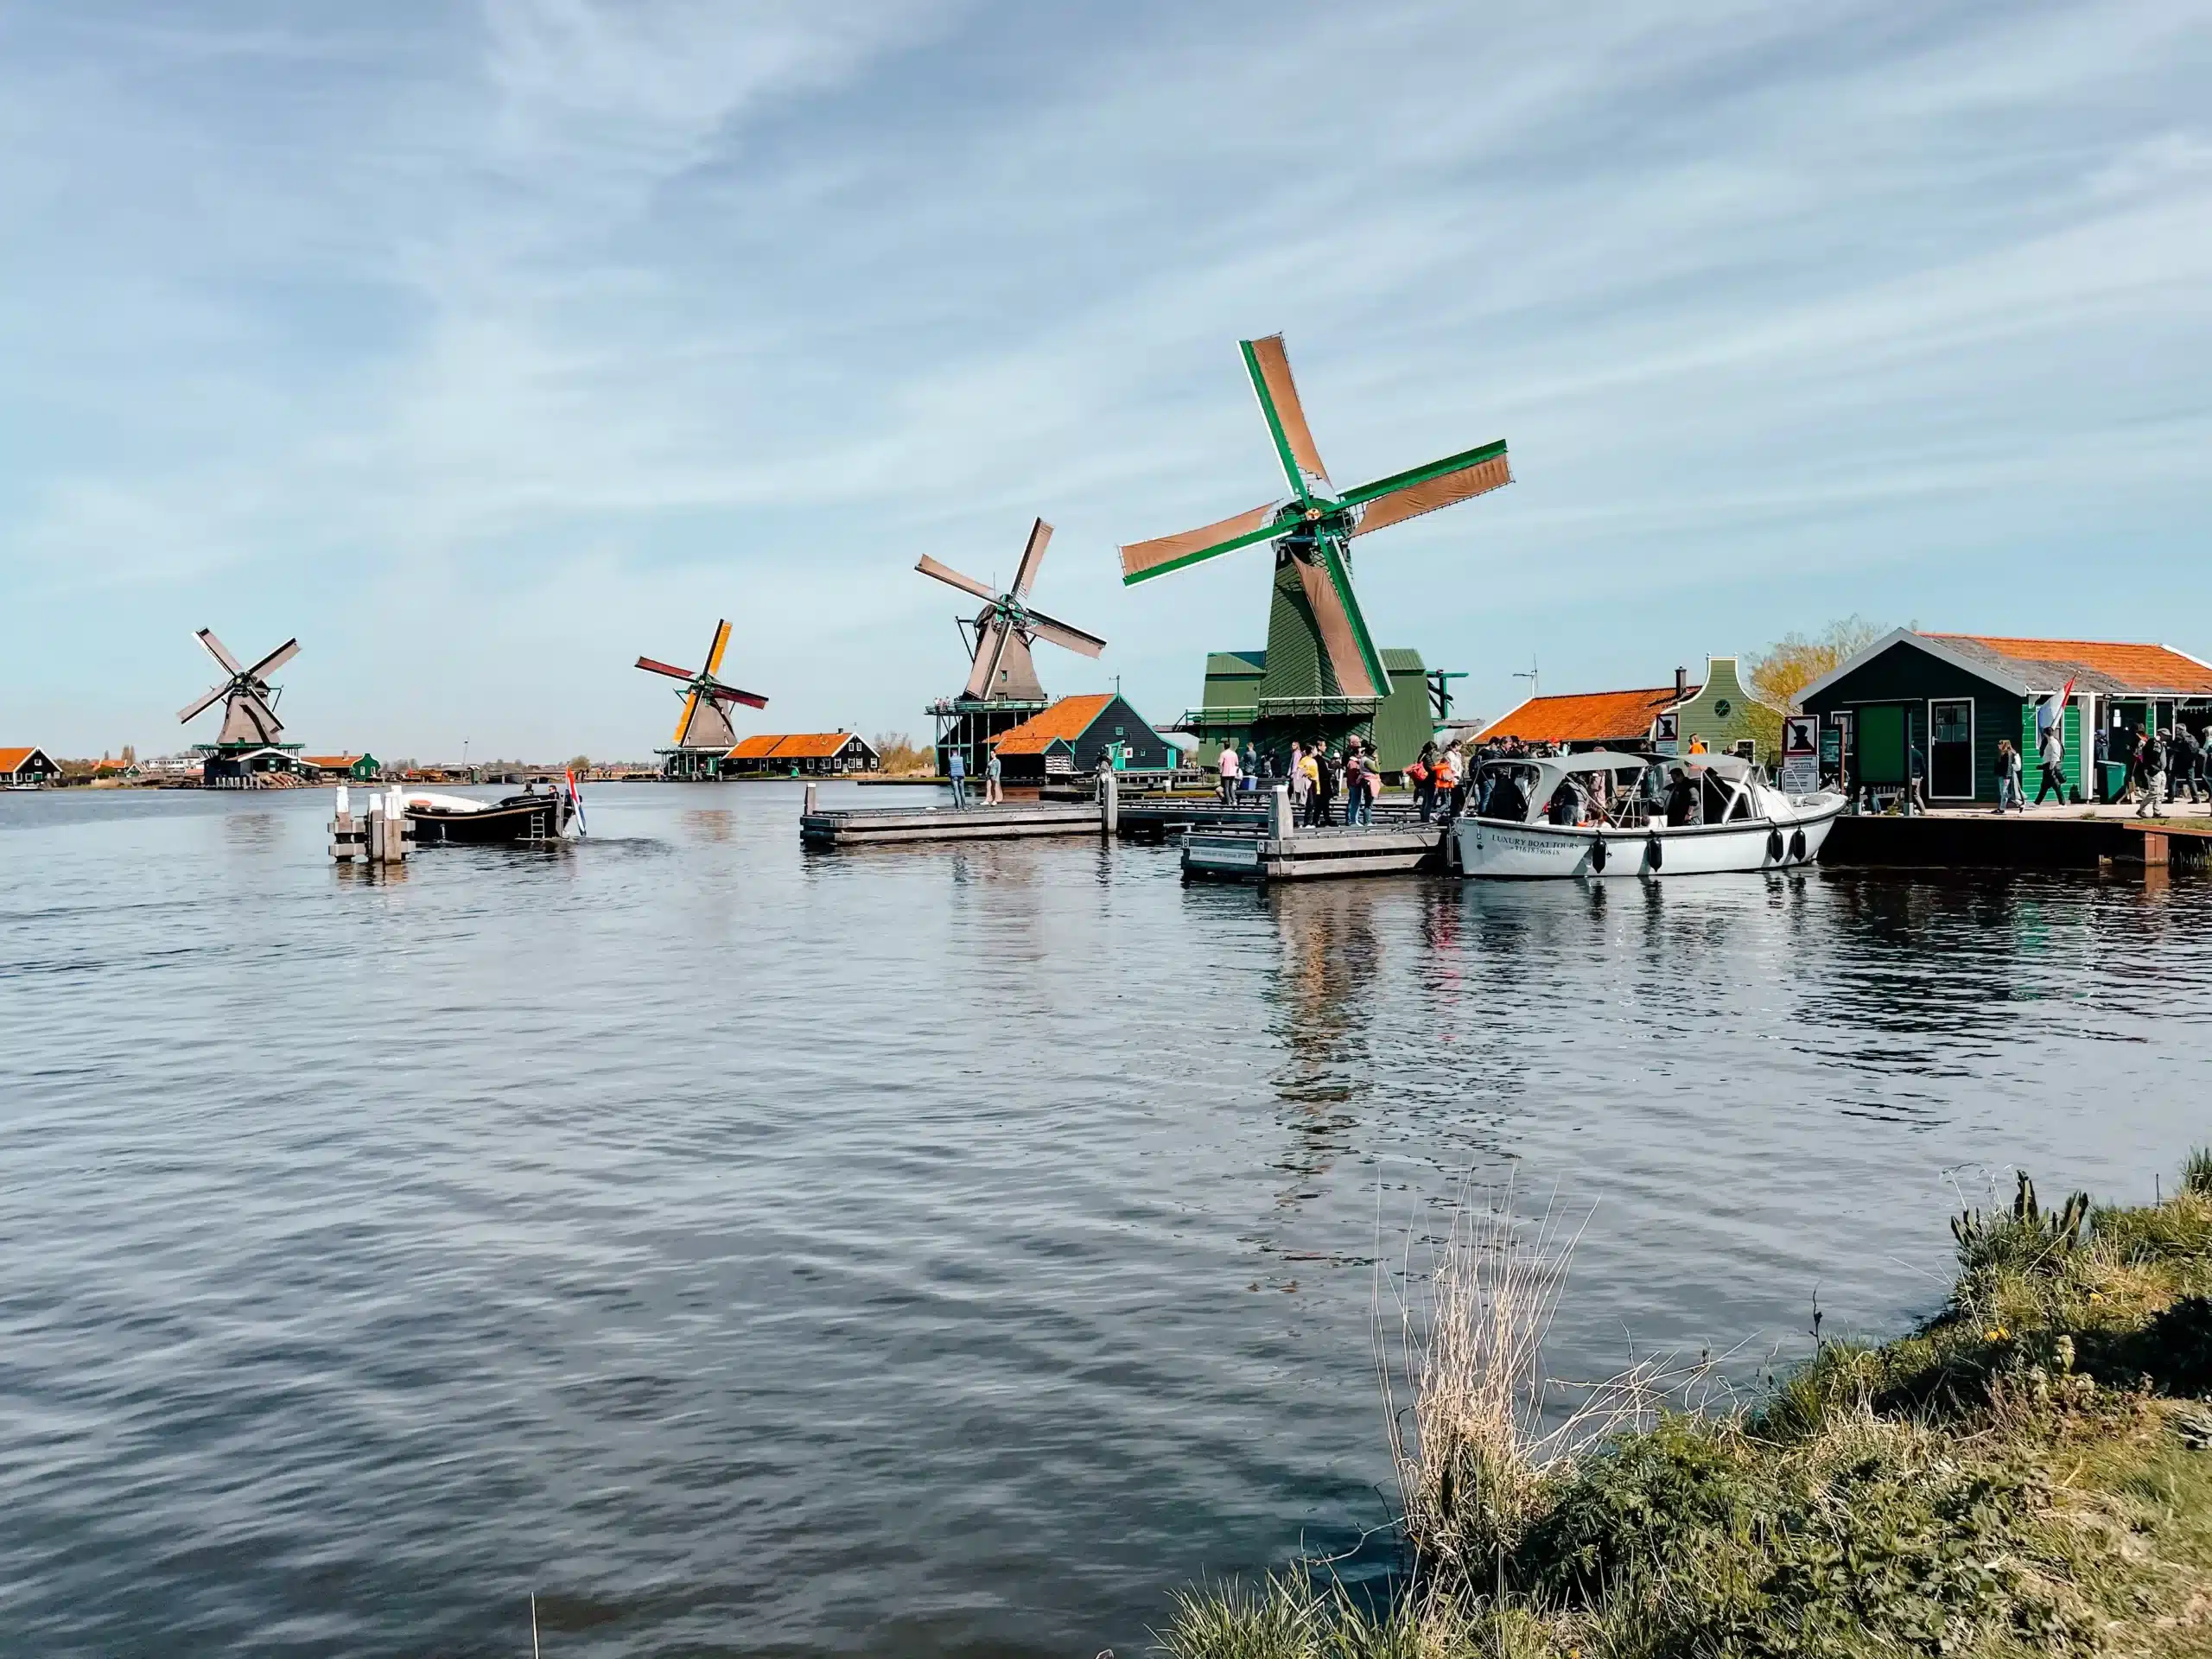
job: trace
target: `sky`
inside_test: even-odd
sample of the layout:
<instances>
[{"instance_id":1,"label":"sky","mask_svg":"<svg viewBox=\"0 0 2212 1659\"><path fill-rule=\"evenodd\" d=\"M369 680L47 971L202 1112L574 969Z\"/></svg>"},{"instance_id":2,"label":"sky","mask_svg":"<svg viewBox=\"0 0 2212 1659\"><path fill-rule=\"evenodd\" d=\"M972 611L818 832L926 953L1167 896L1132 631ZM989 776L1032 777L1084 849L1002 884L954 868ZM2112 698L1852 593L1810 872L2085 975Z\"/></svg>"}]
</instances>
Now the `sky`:
<instances>
[{"instance_id":1,"label":"sky","mask_svg":"<svg viewBox=\"0 0 2212 1659\"><path fill-rule=\"evenodd\" d=\"M938 0L484 0L476 4L0 0L0 741L151 755L214 735L176 716L216 676L200 626L250 660L296 633L303 651L279 677L291 738L386 757L643 757L669 740L678 703L637 655L696 663L721 616L734 626L724 677L772 700L740 729L926 732L923 705L964 679L957 595L912 571L925 552L984 579L1010 577L1033 515L1058 526L1034 601L1111 642L1096 663L1038 647L1052 693L1122 688L1155 724L1198 702L1205 652L1264 644L1269 568L1264 547L1125 589L1114 549L1254 506L1282 489L1235 342L1281 330L1332 476L1354 482L1504 437L1515 485L1357 543L1358 591L1378 642L1466 672L1460 713L1500 713L1524 694L1651 683L1847 615L1948 630L2160 640L2212 658L2212 9L2167 3L1482 5L1402 0L1003 4Z\"/></svg>"}]
</instances>

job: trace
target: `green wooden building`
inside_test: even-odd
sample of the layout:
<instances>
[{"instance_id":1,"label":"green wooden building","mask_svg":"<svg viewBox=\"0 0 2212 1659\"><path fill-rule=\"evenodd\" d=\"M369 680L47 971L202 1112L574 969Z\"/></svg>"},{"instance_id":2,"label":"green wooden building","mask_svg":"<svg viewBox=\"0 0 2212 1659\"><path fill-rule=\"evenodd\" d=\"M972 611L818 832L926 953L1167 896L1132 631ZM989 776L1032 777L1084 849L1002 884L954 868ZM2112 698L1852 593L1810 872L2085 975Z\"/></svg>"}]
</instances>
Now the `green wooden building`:
<instances>
[{"instance_id":1,"label":"green wooden building","mask_svg":"<svg viewBox=\"0 0 2212 1659\"><path fill-rule=\"evenodd\" d=\"M1309 683L1301 677L1270 673L1275 653L1270 649L1212 652L1207 657L1201 707L1185 715L1182 728L1199 738L1198 761L1210 766L1232 740L1241 749L1252 742L1286 759L1291 742L1337 744L1351 734L1373 741L1383 770L1398 771L1408 765L1436 729L1435 685L1419 651L1386 648L1381 654L1392 682L1386 697L1357 699L1300 690Z\"/></svg>"},{"instance_id":2,"label":"green wooden building","mask_svg":"<svg viewBox=\"0 0 2212 1659\"><path fill-rule=\"evenodd\" d=\"M1997 802L2000 779L1998 743L2008 737L2022 753L2031 798L2037 789L2037 753L2043 724L2062 721L2064 776L2073 799L2108 799L2119 780L2096 771L2097 734L2115 761L2131 752L2134 734L2151 723L2169 731L2178 718L2198 728L2212 720L2212 665L2164 645L2061 639L1924 633L1899 628L1799 693L1800 709L1821 719L1825 772L1840 763L1849 784L1887 797L1906 785L1915 751L1921 756L1926 798L1932 805Z\"/></svg>"},{"instance_id":3,"label":"green wooden building","mask_svg":"<svg viewBox=\"0 0 2212 1659\"><path fill-rule=\"evenodd\" d=\"M1776 764L1778 757L1770 752L1782 712L1759 702L1741 682L1736 657L1708 657L1708 668L1702 685L1681 699L1674 709L1677 734L1674 747L1686 753L1694 740L1702 739L1708 753L1738 753L1767 766ZM1682 684L1687 677L1678 673L1677 684Z\"/></svg>"}]
</instances>

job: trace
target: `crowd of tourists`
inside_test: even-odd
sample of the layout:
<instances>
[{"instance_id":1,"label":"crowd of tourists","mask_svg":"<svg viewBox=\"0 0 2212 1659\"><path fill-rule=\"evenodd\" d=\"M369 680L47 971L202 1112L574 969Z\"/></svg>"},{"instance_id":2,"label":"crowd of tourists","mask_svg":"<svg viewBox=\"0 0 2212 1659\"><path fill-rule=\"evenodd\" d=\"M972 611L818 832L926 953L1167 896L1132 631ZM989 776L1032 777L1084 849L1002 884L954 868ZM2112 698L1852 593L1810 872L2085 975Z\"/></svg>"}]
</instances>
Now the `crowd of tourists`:
<instances>
[{"instance_id":1,"label":"crowd of tourists","mask_svg":"<svg viewBox=\"0 0 2212 1659\"><path fill-rule=\"evenodd\" d=\"M2212 804L2212 721L2196 730L2183 719L2166 727L2098 728L2092 752L2099 776L2114 761L2125 766L2125 781L2116 804L2137 805L2137 817L2153 817L2185 798L2190 804ZM2032 804L2040 806L2054 796L2062 805L2068 802L2069 787L2064 771L2065 746L2057 721L2044 724L2037 743L2040 786ZM2030 804L2024 788L2025 756L2009 740L1999 740L1999 799L1996 812L2025 811Z\"/></svg>"}]
</instances>

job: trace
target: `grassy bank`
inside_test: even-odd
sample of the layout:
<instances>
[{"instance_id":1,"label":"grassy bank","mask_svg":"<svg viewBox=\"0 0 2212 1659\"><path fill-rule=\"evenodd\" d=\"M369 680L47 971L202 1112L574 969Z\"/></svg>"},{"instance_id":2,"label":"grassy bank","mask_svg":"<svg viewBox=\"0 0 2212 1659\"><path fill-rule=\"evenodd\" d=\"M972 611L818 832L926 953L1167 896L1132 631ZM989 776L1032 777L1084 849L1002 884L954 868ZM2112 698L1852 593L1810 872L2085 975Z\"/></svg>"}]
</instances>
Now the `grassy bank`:
<instances>
[{"instance_id":1,"label":"grassy bank","mask_svg":"<svg viewBox=\"0 0 2212 1659\"><path fill-rule=\"evenodd\" d=\"M2094 1208L2084 1196L2045 1211L2024 1177L2012 1209L1954 1217L1959 1275L1943 1310L1923 1327L1878 1348L1833 1341L1756 1405L1727 1412L1660 1413L1561 1452L1535 1437L1535 1344L1548 1306L1543 1275L1502 1231L1453 1236L1407 1363L1412 1402L1392 1416L1403 1502L1406 1566L1389 1609L1370 1608L1314 1572L1186 1594L1162 1641L1174 1659L1455 1659L1475 1656L1640 1659L1685 1656L2212 1655L2212 1160L2197 1154L2171 1197L2150 1207Z\"/></svg>"}]
</instances>

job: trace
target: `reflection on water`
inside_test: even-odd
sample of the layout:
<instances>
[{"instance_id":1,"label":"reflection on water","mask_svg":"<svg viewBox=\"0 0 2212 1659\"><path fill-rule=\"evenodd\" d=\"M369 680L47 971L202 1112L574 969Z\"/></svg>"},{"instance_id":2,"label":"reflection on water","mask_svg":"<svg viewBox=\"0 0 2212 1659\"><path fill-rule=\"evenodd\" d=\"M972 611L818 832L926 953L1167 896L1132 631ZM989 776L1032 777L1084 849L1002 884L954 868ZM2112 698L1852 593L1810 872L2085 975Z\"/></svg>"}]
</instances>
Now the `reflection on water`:
<instances>
[{"instance_id":1,"label":"reflection on water","mask_svg":"<svg viewBox=\"0 0 2212 1659\"><path fill-rule=\"evenodd\" d=\"M1071 841L802 854L797 785L593 790L590 842L549 849L427 849L400 870L331 871L321 798L10 797L0 803L0 1098L11 1178L0 1190L0 1564L23 1650L514 1651L536 1589L548 1654L1141 1652L1173 1585L1352 1540L1382 1520L1386 1462L1369 1363L1372 1274L1470 1169L1591 1217L1551 1348L1564 1371L1613 1370L1627 1347L1795 1354L1815 1285L1833 1329L1888 1330L1941 1294L1951 1190L2024 1162L2052 1185L2137 1198L2202 1130L2212 963L2207 882L1805 877L1475 887L1433 880L1184 889L1173 851Z\"/></svg>"}]
</instances>

